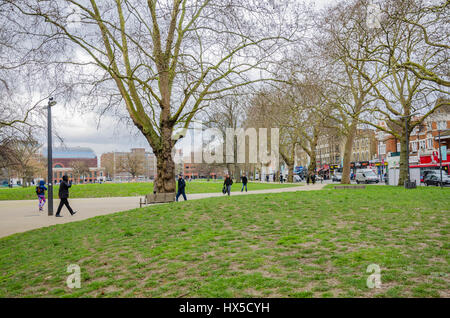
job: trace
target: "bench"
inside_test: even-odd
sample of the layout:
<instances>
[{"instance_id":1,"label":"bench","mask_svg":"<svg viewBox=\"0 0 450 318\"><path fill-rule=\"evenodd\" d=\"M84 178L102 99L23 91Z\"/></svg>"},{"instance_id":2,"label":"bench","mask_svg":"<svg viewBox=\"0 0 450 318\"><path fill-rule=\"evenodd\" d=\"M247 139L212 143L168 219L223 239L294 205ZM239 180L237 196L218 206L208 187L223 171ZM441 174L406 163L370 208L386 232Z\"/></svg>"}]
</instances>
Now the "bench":
<instances>
[{"instance_id":1,"label":"bench","mask_svg":"<svg viewBox=\"0 0 450 318\"><path fill-rule=\"evenodd\" d=\"M367 187L364 185L337 185L339 186L334 186L334 189L364 189Z\"/></svg>"},{"instance_id":2,"label":"bench","mask_svg":"<svg viewBox=\"0 0 450 318\"><path fill-rule=\"evenodd\" d=\"M146 195L145 194L144 201L141 197L140 200L140 206L141 208L143 204L144 205L156 203L163 203L174 202L176 197L176 193L150 193Z\"/></svg>"}]
</instances>

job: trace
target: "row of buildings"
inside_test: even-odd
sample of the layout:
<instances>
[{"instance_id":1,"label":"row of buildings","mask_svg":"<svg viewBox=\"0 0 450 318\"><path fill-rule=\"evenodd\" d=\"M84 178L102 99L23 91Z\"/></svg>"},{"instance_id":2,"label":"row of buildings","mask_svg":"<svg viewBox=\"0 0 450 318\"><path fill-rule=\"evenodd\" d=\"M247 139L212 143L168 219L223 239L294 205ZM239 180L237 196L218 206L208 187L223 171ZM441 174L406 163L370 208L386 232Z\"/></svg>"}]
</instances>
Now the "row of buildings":
<instances>
[{"instance_id":1,"label":"row of buildings","mask_svg":"<svg viewBox=\"0 0 450 318\"><path fill-rule=\"evenodd\" d=\"M102 154L99 159L96 154L91 148L83 147L66 147L62 148L53 148L53 183L60 183L63 175L67 175L73 182L80 183L93 183L111 181L145 181L154 179L156 174L156 159L153 153L147 151L143 148L134 148L127 152L111 152ZM46 153L44 148L43 155Z\"/></svg>"},{"instance_id":2,"label":"row of buildings","mask_svg":"<svg viewBox=\"0 0 450 318\"><path fill-rule=\"evenodd\" d=\"M99 159L92 149L84 147L53 148L53 183L60 183L63 175L67 175L76 183L90 183L110 181L143 181L154 180L157 172L155 154L142 148L134 148L127 152L110 152L102 154ZM450 105L445 105L430 116L420 125L415 128L410 136L409 151L410 167L424 169L439 166L439 139L442 147L443 159L441 163L447 171L450 161L448 142L450 138ZM395 171L398 167L402 144L397 138L381 130L367 129L357 129L354 141L351 157L351 168L355 170L359 168L371 167L382 176L390 168L394 169L390 176L395 175ZM341 171L344 157L345 138L338 135L328 135L319 138L316 150L317 162L317 173L329 178L336 170ZM229 166L223 165L210 165L193 163L193 153L183 154L182 149L177 149L175 154L176 166L176 174L182 174L190 178L222 178L228 171ZM247 171L250 176L265 179L268 174L272 179L277 172L288 174L286 166L276 167L269 166L259 167L254 166L245 166L241 172ZM297 172L309 165L309 158L305 152L297 148L295 163ZM41 153L45 157L46 149ZM387 123L381 122L381 127Z\"/></svg>"},{"instance_id":3,"label":"row of buildings","mask_svg":"<svg viewBox=\"0 0 450 318\"><path fill-rule=\"evenodd\" d=\"M412 132L409 139L409 159L410 167L424 169L435 168L439 167L439 144L440 144L443 159L441 163L444 169L448 170L450 154L449 144L450 134L450 105L444 105L424 120L422 124L415 127ZM388 167L392 167L394 171L398 168L402 143L396 137L381 130L367 129L358 129L354 141L351 158L351 168L355 170L359 168L372 167L381 175L388 171ZM336 170L341 171L344 155L345 137L336 136L324 136L319 139L316 150L318 173L330 176ZM304 151L298 149L296 164L301 167L309 166L309 158ZM413 121L419 121L421 117L414 117ZM380 122L381 127L386 126L386 122Z\"/></svg>"}]
</instances>

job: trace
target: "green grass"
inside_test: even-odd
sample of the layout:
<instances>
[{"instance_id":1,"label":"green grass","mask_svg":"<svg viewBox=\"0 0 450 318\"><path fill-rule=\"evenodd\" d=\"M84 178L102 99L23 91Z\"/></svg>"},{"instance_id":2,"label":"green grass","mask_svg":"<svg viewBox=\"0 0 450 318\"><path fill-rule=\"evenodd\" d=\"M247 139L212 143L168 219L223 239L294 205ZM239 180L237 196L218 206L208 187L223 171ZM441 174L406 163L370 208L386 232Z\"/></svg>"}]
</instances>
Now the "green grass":
<instances>
[{"instance_id":1,"label":"green grass","mask_svg":"<svg viewBox=\"0 0 450 318\"><path fill-rule=\"evenodd\" d=\"M70 189L70 198L76 198L112 197L124 197L144 195L153 191L153 182L147 183L116 183L94 184L87 184L73 185ZM32 200L36 199L35 186L24 188L6 188L0 189L0 200ZM192 181L187 183L186 194L201 193L206 193L221 192L223 182ZM260 183L248 183L248 190L259 190L298 186L299 184ZM241 191L242 183L234 183L232 186L232 192ZM60 186L54 186L54 193L56 197Z\"/></svg>"},{"instance_id":2,"label":"green grass","mask_svg":"<svg viewBox=\"0 0 450 318\"><path fill-rule=\"evenodd\" d=\"M368 186L365 190L328 190L213 198L152 206L34 230L0 239L0 297L345 297L450 297L449 260L449 209L450 189L426 188L407 190L397 187ZM66 285L68 264L78 264L81 269L81 289L69 289ZM378 264L381 269L381 289L369 289L366 284L369 275L366 271L369 264Z\"/></svg>"}]
</instances>

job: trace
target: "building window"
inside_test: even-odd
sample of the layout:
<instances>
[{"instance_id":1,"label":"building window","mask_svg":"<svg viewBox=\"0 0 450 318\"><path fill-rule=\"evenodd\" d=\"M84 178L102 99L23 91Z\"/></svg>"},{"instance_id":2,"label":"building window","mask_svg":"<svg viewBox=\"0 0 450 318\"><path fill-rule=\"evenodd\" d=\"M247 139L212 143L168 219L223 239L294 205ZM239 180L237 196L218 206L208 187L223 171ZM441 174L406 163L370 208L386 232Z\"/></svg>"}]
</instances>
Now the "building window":
<instances>
[{"instance_id":1,"label":"building window","mask_svg":"<svg viewBox=\"0 0 450 318\"><path fill-rule=\"evenodd\" d=\"M399 152L401 151L401 146L400 142L397 142L397 150L396 148L397 152Z\"/></svg>"},{"instance_id":2,"label":"building window","mask_svg":"<svg viewBox=\"0 0 450 318\"><path fill-rule=\"evenodd\" d=\"M428 131L432 131L432 122L430 121L431 122L427 122L427 129Z\"/></svg>"},{"instance_id":3,"label":"building window","mask_svg":"<svg viewBox=\"0 0 450 318\"><path fill-rule=\"evenodd\" d=\"M426 141L424 140L422 140L418 143L420 143L420 147L419 147L421 150L426 149Z\"/></svg>"},{"instance_id":4,"label":"building window","mask_svg":"<svg viewBox=\"0 0 450 318\"><path fill-rule=\"evenodd\" d=\"M410 143L411 151L413 152L417 152L417 142L412 142Z\"/></svg>"},{"instance_id":5,"label":"building window","mask_svg":"<svg viewBox=\"0 0 450 318\"><path fill-rule=\"evenodd\" d=\"M433 149L433 141L430 137L428 140L427 138L427 149Z\"/></svg>"},{"instance_id":6,"label":"building window","mask_svg":"<svg viewBox=\"0 0 450 318\"><path fill-rule=\"evenodd\" d=\"M381 155L385 155L386 153L386 145L384 143L380 143L379 146L379 154Z\"/></svg>"}]
</instances>

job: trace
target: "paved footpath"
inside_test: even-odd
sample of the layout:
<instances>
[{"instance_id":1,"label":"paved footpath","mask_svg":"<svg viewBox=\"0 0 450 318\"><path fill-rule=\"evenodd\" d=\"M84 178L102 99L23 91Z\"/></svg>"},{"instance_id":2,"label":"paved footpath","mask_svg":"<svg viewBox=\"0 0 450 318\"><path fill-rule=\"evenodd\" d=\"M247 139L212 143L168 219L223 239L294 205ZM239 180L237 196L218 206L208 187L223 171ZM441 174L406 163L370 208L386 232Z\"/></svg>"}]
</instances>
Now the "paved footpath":
<instances>
[{"instance_id":1,"label":"paved footpath","mask_svg":"<svg viewBox=\"0 0 450 318\"><path fill-rule=\"evenodd\" d=\"M48 226L82 220L94 217L132 209L139 208L139 199L144 197L121 197L89 198L69 199L69 202L74 211L79 212L72 217L64 206L61 213L64 217L58 218L47 215L47 201L44 211L38 212L38 200L22 200L0 201L0 237L4 237L13 234ZM241 195L288 192L318 190L322 189L327 184L316 184L312 185L286 188L259 190L244 192L232 192L230 196ZM188 194L188 200L192 200L199 199L224 196L221 192L217 193L210 193ZM54 209L55 213L59 203L59 199L54 200ZM179 198L183 203L183 197Z\"/></svg>"}]
</instances>

